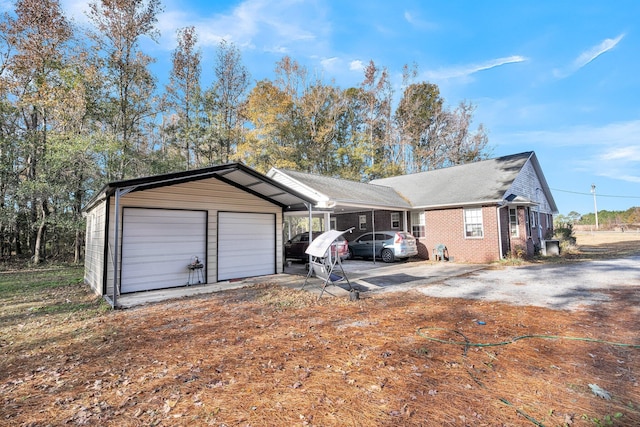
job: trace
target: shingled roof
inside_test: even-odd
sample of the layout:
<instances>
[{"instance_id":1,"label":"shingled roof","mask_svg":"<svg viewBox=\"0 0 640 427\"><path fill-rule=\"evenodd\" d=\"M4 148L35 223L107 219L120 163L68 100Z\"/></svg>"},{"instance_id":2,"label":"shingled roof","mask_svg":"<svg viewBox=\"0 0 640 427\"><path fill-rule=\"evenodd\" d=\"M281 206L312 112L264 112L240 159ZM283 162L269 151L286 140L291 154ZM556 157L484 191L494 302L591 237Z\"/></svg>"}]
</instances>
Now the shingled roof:
<instances>
[{"instance_id":1,"label":"shingled roof","mask_svg":"<svg viewBox=\"0 0 640 427\"><path fill-rule=\"evenodd\" d=\"M371 181L373 184L392 187L410 201L414 208L430 208L489 203L501 203L507 196L512 184L527 162L531 160L541 180L545 181L533 151L511 155L424 172L381 179ZM542 182L545 192L549 192L546 182Z\"/></svg>"},{"instance_id":2,"label":"shingled roof","mask_svg":"<svg viewBox=\"0 0 640 427\"><path fill-rule=\"evenodd\" d=\"M387 208L396 209L410 209L412 205L390 186L384 186L306 173L290 170L272 168L268 175L279 180L275 175L280 172L295 182L282 182L298 191L305 193L312 192L318 200L329 200L341 205L356 206L381 209Z\"/></svg>"},{"instance_id":3,"label":"shingled roof","mask_svg":"<svg viewBox=\"0 0 640 427\"><path fill-rule=\"evenodd\" d=\"M378 209L432 209L485 204L501 204L505 201L536 205L536 196L532 188L533 181L543 192L552 212L558 211L534 151L521 153L455 166L412 174L374 180L369 183L358 182L289 170L272 169L267 175L271 177L301 194L305 194L316 200L316 207L330 209L337 205L345 209L369 208ZM531 164L525 169L532 172L523 172L527 163Z\"/></svg>"}]
</instances>

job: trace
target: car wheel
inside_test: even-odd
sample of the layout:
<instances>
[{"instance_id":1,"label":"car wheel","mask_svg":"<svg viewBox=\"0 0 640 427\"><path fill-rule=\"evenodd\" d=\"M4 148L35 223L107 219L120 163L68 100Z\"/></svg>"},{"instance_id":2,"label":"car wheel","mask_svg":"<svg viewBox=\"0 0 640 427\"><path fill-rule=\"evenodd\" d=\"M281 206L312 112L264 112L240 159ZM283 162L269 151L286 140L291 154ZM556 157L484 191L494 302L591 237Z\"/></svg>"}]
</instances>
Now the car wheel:
<instances>
[{"instance_id":1,"label":"car wheel","mask_svg":"<svg viewBox=\"0 0 640 427\"><path fill-rule=\"evenodd\" d=\"M352 249L350 247L348 250L348 254L347 259L354 259L354 254Z\"/></svg>"},{"instance_id":2,"label":"car wheel","mask_svg":"<svg viewBox=\"0 0 640 427\"><path fill-rule=\"evenodd\" d=\"M394 255L392 250L388 249L383 249L382 253L381 251L381 256L382 260L386 263L390 263L394 261Z\"/></svg>"}]
</instances>

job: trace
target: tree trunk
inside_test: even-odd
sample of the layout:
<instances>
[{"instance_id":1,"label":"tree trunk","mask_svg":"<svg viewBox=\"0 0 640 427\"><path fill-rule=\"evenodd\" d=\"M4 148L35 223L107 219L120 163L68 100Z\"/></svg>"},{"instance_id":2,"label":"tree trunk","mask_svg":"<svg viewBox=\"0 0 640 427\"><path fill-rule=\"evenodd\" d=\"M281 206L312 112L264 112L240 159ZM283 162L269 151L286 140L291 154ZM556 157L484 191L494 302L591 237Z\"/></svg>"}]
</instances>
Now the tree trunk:
<instances>
[{"instance_id":1,"label":"tree trunk","mask_svg":"<svg viewBox=\"0 0 640 427\"><path fill-rule=\"evenodd\" d=\"M47 207L46 202L43 201L41 205L41 209L42 217L38 229L35 242L34 249L33 263L37 265L41 262L41 258L42 250L44 243L44 239L46 227L47 217Z\"/></svg>"},{"instance_id":2,"label":"tree trunk","mask_svg":"<svg viewBox=\"0 0 640 427\"><path fill-rule=\"evenodd\" d=\"M75 242L74 253L74 262L75 264L79 264L80 260L82 257L81 250L82 252L82 233L80 230L76 230Z\"/></svg>"}]
</instances>

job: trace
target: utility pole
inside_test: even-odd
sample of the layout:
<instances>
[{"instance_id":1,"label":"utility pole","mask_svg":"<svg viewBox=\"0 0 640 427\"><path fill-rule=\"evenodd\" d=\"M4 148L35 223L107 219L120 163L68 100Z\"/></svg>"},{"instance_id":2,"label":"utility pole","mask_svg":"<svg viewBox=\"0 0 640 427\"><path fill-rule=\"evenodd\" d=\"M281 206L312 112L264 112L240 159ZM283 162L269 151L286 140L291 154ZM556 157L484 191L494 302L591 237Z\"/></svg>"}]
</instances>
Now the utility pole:
<instances>
[{"instance_id":1,"label":"utility pole","mask_svg":"<svg viewBox=\"0 0 640 427\"><path fill-rule=\"evenodd\" d=\"M599 227L598 220L598 213L596 199L596 188L595 184L592 184L591 187L591 192L593 195L594 202L595 220L596 229L597 231Z\"/></svg>"}]
</instances>

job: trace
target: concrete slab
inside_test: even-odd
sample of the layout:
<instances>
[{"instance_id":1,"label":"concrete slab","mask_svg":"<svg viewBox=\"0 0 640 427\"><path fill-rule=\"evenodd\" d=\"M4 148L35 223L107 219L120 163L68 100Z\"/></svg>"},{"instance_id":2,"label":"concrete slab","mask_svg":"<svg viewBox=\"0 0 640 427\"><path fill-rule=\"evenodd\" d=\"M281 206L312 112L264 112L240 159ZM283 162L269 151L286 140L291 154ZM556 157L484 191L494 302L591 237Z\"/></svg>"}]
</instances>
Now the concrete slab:
<instances>
[{"instance_id":1,"label":"concrete slab","mask_svg":"<svg viewBox=\"0 0 640 427\"><path fill-rule=\"evenodd\" d=\"M361 293L403 290L465 275L485 268L485 265L459 264L446 262L418 261L407 261L388 264L377 262L354 260L347 260L342 264L346 275L353 288ZM197 285L127 294L117 297L118 308L129 308L144 304L196 295L206 294L245 287L261 283L274 283L294 289L299 289L303 286L307 273L305 264L300 262L285 267L285 273L281 274L255 277L242 280L221 282L210 284ZM344 282L336 286L328 286L325 291L330 293L326 296L349 297L348 285ZM316 278L311 278L305 290L319 295L321 281Z\"/></svg>"}]
</instances>

